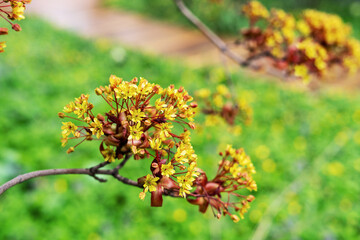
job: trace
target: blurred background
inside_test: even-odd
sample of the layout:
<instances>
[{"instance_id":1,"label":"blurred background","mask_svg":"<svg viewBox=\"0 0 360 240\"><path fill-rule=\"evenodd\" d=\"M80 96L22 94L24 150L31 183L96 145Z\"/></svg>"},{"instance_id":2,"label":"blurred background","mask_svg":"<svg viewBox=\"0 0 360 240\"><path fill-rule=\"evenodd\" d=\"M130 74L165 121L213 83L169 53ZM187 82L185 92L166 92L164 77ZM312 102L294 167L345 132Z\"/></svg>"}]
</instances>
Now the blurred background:
<instances>
[{"instance_id":1,"label":"blurred background","mask_svg":"<svg viewBox=\"0 0 360 240\"><path fill-rule=\"evenodd\" d=\"M199 166L209 172L215 174L219 159L218 152L224 150L226 144L244 148L251 157L257 171L255 178L259 189L249 211L239 223L234 223L228 218L215 219L210 211L204 215L184 200L166 197L162 208L150 208L149 196L142 202L138 197L140 190L120 183L110 178L107 183L100 183L87 176L53 176L34 179L16 186L0 196L0 239L217 239L358 239L360 234L360 176L360 110L358 89L340 88L324 88L315 92L307 90L306 86L293 85L235 67L230 74L235 84L236 92L254 108L253 124L243 127L241 135L236 135L225 126L204 128L200 126L193 134L193 145L199 157ZM67 155L60 143L61 121L56 115L64 106L82 93L90 93L92 102L101 110L101 100L92 94L95 87L106 84L111 73L129 80L137 75L164 86L174 83L176 87L184 86L192 95L198 89L226 82L227 75L222 64L223 60L213 47L177 12L173 1L157 0L150 1L140 0L127 1L119 0L82 0L74 1L34 0L28 7L29 13L21 24L23 30L19 33L12 32L3 38L7 43L6 51L0 55L0 184L20 174L41 169L90 167L102 161L96 142L83 143L74 153ZM240 1L231 0L215 1L189 1L188 6L212 28L226 38L233 38L246 23L239 13ZM360 2L347 0L289 1L274 0L262 2L267 6L283 8L297 15L303 8L312 8L338 14L347 22L353 25L354 36L360 38ZM149 160L129 161L121 172L124 176L135 179L148 173Z\"/></svg>"}]
</instances>

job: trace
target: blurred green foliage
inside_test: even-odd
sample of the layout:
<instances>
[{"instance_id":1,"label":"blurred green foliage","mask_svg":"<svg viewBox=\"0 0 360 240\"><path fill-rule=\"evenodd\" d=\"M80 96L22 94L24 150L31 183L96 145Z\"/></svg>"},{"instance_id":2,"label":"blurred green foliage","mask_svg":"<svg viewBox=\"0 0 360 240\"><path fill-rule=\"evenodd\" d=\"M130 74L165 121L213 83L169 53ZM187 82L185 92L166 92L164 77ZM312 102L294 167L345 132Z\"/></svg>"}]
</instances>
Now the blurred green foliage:
<instances>
[{"instance_id":1,"label":"blurred green foliage","mask_svg":"<svg viewBox=\"0 0 360 240\"><path fill-rule=\"evenodd\" d=\"M236 35L242 27L247 26L247 21L240 13L241 5L247 1L231 0L184 0L188 7L213 30L221 34ZM304 8L311 8L340 15L345 21L353 26L354 35L360 39L360 2L357 0L305 0L301 1L293 0L259 0L268 8L280 8L290 12L298 16ZM184 16L179 13L173 0L134 0L130 1L126 0L104 0L104 6L116 7L147 15L161 20L165 20L185 26L192 26Z\"/></svg>"},{"instance_id":2,"label":"blurred green foliage","mask_svg":"<svg viewBox=\"0 0 360 240\"><path fill-rule=\"evenodd\" d=\"M235 147L243 147L251 157L257 170L256 176L259 191L255 193L256 199L245 219L235 225L229 218L215 219L210 211L204 215L184 200L166 197L162 208L151 208L148 195L144 202L138 199L139 189L125 185L110 178L107 183L100 183L87 176L52 176L34 179L12 188L0 197L0 239L108 239L250 239L266 210L282 191L295 179L301 180L285 192L271 220L272 225L266 239L357 239L360 233L359 177L360 169L360 117L359 96L327 92L310 93L292 89L277 82L247 76L239 71L232 75L239 95L247 99L254 109L254 120L252 125L244 128L241 136L235 136L221 126L207 129L200 127L193 135L193 145L199 157L199 166L210 173L215 173L218 154L228 142ZM91 99L95 106L102 103L93 93L95 87L106 84L110 74L121 76L128 80L135 76L142 76L153 82L166 86L173 83L176 87L183 86L192 93L196 90L225 80L221 69L190 69L176 62L140 54L102 40L91 42L51 27L40 20L29 19L22 24L24 31L6 36L8 48L0 56L0 184L19 174L40 169L90 167L102 161L96 141L83 144L73 153L68 156L60 146L61 119L56 116L64 105L82 93L91 93ZM125 176L135 179L148 173L150 160L132 161L120 172Z\"/></svg>"}]
</instances>

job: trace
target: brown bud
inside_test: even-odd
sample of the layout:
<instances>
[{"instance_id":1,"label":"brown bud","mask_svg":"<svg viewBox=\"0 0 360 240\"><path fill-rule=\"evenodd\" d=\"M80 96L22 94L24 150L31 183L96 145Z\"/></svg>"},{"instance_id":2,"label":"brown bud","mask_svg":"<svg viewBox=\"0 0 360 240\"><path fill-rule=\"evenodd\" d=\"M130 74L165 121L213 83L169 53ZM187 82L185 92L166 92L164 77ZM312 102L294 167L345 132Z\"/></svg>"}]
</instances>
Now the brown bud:
<instances>
[{"instance_id":1,"label":"brown bud","mask_svg":"<svg viewBox=\"0 0 360 240\"><path fill-rule=\"evenodd\" d=\"M74 147L70 147L67 151L68 154L72 153L73 151L74 153Z\"/></svg>"},{"instance_id":2,"label":"brown bud","mask_svg":"<svg viewBox=\"0 0 360 240\"><path fill-rule=\"evenodd\" d=\"M94 106L92 103L89 103L87 107L89 109L87 110L92 110Z\"/></svg>"},{"instance_id":3,"label":"brown bud","mask_svg":"<svg viewBox=\"0 0 360 240\"><path fill-rule=\"evenodd\" d=\"M190 103L190 107L195 108L199 105L195 102L191 102L193 103Z\"/></svg>"},{"instance_id":4,"label":"brown bud","mask_svg":"<svg viewBox=\"0 0 360 240\"><path fill-rule=\"evenodd\" d=\"M19 24L13 24L12 27L13 30L17 31L21 31L22 30Z\"/></svg>"},{"instance_id":5,"label":"brown bud","mask_svg":"<svg viewBox=\"0 0 360 240\"><path fill-rule=\"evenodd\" d=\"M148 119L144 121L144 124L147 126L149 126L153 123Z\"/></svg>"},{"instance_id":6,"label":"brown bud","mask_svg":"<svg viewBox=\"0 0 360 240\"><path fill-rule=\"evenodd\" d=\"M132 79L132 81L134 84L138 83L138 79L139 78L135 77Z\"/></svg>"},{"instance_id":7,"label":"brown bud","mask_svg":"<svg viewBox=\"0 0 360 240\"><path fill-rule=\"evenodd\" d=\"M196 127L195 123L191 122L188 123L188 124L191 129L195 129Z\"/></svg>"},{"instance_id":8,"label":"brown bud","mask_svg":"<svg viewBox=\"0 0 360 240\"><path fill-rule=\"evenodd\" d=\"M103 121L105 120L104 116L103 116L100 114L98 114L97 117L98 120Z\"/></svg>"},{"instance_id":9,"label":"brown bud","mask_svg":"<svg viewBox=\"0 0 360 240\"><path fill-rule=\"evenodd\" d=\"M249 202L251 202L256 198L252 195L249 195L246 200Z\"/></svg>"},{"instance_id":10,"label":"brown bud","mask_svg":"<svg viewBox=\"0 0 360 240\"><path fill-rule=\"evenodd\" d=\"M59 112L58 115L59 118L64 118L66 116L63 112Z\"/></svg>"}]
</instances>

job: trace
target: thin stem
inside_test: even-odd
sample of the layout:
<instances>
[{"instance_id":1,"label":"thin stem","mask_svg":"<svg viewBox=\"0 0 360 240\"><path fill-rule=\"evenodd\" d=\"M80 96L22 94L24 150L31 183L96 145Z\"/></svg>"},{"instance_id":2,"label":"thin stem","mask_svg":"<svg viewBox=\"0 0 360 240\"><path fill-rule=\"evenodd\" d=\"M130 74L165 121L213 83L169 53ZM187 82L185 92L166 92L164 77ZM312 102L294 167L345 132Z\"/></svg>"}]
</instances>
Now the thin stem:
<instances>
[{"instance_id":1,"label":"thin stem","mask_svg":"<svg viewBox=\"0 0 360 240\"><path fill-rule=\"evenodd\" d=\"M224 54L240 65L243 65L246 61L246 59L240 56L239 56L230 50L228 48L225 42L210 29L197 17L190 11L184 3L183 0L174 0L178 8L184 16L196 26L213 44Z\"/></svg>"}]
</instances>

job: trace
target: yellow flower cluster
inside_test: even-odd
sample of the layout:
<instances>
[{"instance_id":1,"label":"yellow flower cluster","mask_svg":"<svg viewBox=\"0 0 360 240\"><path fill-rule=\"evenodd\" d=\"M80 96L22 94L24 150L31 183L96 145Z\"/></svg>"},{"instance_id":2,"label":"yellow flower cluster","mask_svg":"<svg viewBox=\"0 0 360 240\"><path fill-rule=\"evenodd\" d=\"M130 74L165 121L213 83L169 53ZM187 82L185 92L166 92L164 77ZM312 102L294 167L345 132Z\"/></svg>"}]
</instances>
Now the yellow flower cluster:
<instances>
[{"instance_id":1,"label":"yellow flower cluster","mask_svg":"<svg viewBox=\"0 0 360 240\"><path fill-rule=\"evenodd\" d=\"M250 159L246 154L242 148L238 149L234 149L231 145L228 145L226 149L225 155L224 159L219 163L220 167L224 173L222 173L222 177L228 181L235 182L241 186L245 187L251 191L257 191L257 185L252 176L252 175L256 173L254 166ZM246 213L250 207L249 202L255 198L251 195L249 196L251 197L241 201L241 208L235 208L239 213L241 219L245 218L244 217L244 213ZM237 218L233 219L233 214L232 218L236 223ZM236 188L239 189L239 187L232 186L232 188ZM226 157L230 157L229 161ZM231 182L229 185L231 186Z\"/></svg>"},{"instance_id":2,"label":"yellow flower cluster","mask_svg":"<svg viewBox=\"0 0 360 240\"><path fill-rule=\"evenodd\" d=\"M268 11L260 2L256 1L252 1L242 7L242 11L247 17L253 21L255 21L261 18L263 18L265 19L269 17L269 13Z\"/></svg>"},{"instance_id":3,"label":"yellow flower cluster","mask_svg":"<svg viewBox=\"0 0 360 240\"><path fill-rule=\"evenodd\" d=\"M18 20L26 19L25 18L23 14L24 14L25 6L23 2L19 1L11 1L12 12L11 19Z\"/></svg>"},{"instance_id":4,"label":"yellow flower cluster","mask_svg":"<svg viewBox=\"0 0 360 240\"><path fill-rule=\"evenodd\" d=\"M226 173L230 173L233 179L236 179L237 182L240 183L245 180L245 185L249 190L253 191L257 191L257 186L255 182L251 176L256 173L255 168L249 156L245 152L242 148L238 149L234 149L230 144L226 148L224 159L219 163L221 170L225 172L224 175L226 175ZM226 159L230 156L230 160Z\"/></svg>"},{"instance_id":5,"label":"yellow flower cluster","mask_svg":"<svg viewBox=\"0 0 360 240\"><path fill-rule=\"evenodd\" d=\"M271 12L271 16L268 21L270 22L270 25L279 30L287 43L290 44L294 41L295 36L296 22L295 18L291 15L280 9L272 9Z\"/></svg>"},{"instance_id":6,"label":"yellow flower cluster","mask_svg":"<svg viewBox=\"0 0 360 240\"><path fill-rule=\"evenodd\" d=\"M296 44L297 49L303 56L305 58L303 62L307 62L307 64L311 64L312 67L316 68L317 73L322 74L323 74L327 67L328 57L328 55L326 49L318 43L309 38L306 39ZM304 63L300 64L298 64L294 66L294 75L301 78L305 81L308 81L310 76L309 75L308 66Z\"/></svg>"},{"instance_id":7,"label":"yellow flower cluster","mask_svg":"<svg viewBox=\"0 0 360 240\"><path fill-rule=\"evenodd\" d=\"M236 222L244 218L244 215L250 207L249 203L253 201L255 197L251 195L247 196L243 194L245 188L246 189L252 191L257 191L257 185L253 178L253 176L256 172L253 164L242 148L238 149L234 149L232 146L228 145L224 154L219 154L224 157L219 163L219 167L216 175L213 180L209 180L203 171L197 179L197 188L192 194L192 196L206 196L204 197L199 197L195 199L188 199L189 202L196 205L199 205L199 210L205 212L209 205L218 212L217 214L218 218L222 215L229 215L234 222ZM232 208L239 213L239 216L230 212L230 208ZM224 198L224 202L221 197L221 194L228 194ZM233 200L233 196L242 199L240 200ZM242 194L239 194L238 191L242 191Z\"/></svg>"},{"instance_id":8,"label":"yellow flower cluster","mask_svg":"<svg viewBox=\"0 0 360 240\"><path fill-rule=\"evenodd\" d=\"M318 11L310 9L303 11L303 18L309 27L311 35L318 41L324 41L328 45L343 45L347 41L350 36L351 31L351 27L343 22L339 16Z\"/></svg>"},{"instance_id":9,"label":"yellow flower cluster","mask_svg":"<svg viewBox=\"0 0 360 240\"><path fill-rule=\"evenodd\" d=\"M175 89L173 85L164 90L159 85L151 84L146 80L141 77L139 85L136 77L130 83L112 75L109 80L110 84L104 87L100 87L95 90L96 94L101 96L111 108L108 112L104 114L107 118L100 114L96 116L92 113L93 104L88 102L89 96L83 94L72 102L65 106L63 112L58 115L63 118L68 117L64 113L68 114L72 113L76 115L78 121L87 124L87 126L79 126L74 130L75 125L68 123L63 123L63 146L67 143L70 133L73 133L74 138L84 138L91 141L93 135L99 139L104 135L103 142L109 146L120 147L124 148L122 152L130 150L136 155L143 155L144 151L138 149L153 146L155 142L159 149L163 141L170 141L175 136L170 130L174 127L170 121L176 120L189 126L194 129L195 125L190 121L193 121L195 103L188 104L192 99L184 89ZM155 106L151 105L150 102L154 96L160 97L154 102ZM67 129L71 126L71 131ZM190 122L183 121L186 119Z\"/></svg>"},{"instance_id":10,"label":"yellow flower cluster","mask_svg":"<svg viewBox=\"0 0 360 240\"><path fill-rule=\"evenodd\" d=\"M265 27L262 29L254 25L260 18L249 14L255 5L257 9L265 9L260 11L267 11L259 2L255 1L244 5L243 9L247 9L247 11L243 11L250 20L250 29L242 31L246 44L249 48L251 55L260 55L265 52L271 54L277 66L283 70L288 67L288 72L304 80L309 80L311 74L322 76L325 71L335 64L339 64L351 73L357 72L360 68L360 42L350 37L351 31L351 27L343 22L339 16L308 9L303 12L300 19L297 22L292 15L278 9L272 9L270 15L265 18Z\"/></svg>"},{"instance_id":11,"label":"yellow flower cluster","mask_svg":"<svg viewBox=\"0 0 360 240\"><path fill-rule=\"evenodd\" d=\"M94 106L89 101L89 95L82 95L65 106L63 112L58 114L60 118L69 118L78 121L82 124L75 124L71 122L63 122L62 131L62 142L64 147L69 139L84 139L79 143L69 149L68 153L72 152L81 142L95 138L101 140L100 151L106 161L111 162L121 158L127 154L133 154L135 159L148 158L150 157L154 159L151 165L152 173L138 180L145 188L139 197L145 199L146 192L157 192L171 189L183 197L190 193L194 180L198 175L197 168L197 157L191 144L190 133L184 126L195 128L193 121L197 104L192 102L193 98L182 88L176 89L172 85L164 89L158 85L150 83L143 78L126 81L113 75L109 79L109 85L96 88L95 93L103 98L110 109L102 115L100 114L95 115L92 111ZM175 131L173 123L178 123L184 129ZM76 117L65 115L73 113Z\"/></svg>"}]
</instances>

